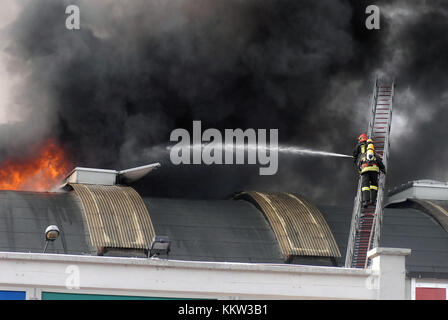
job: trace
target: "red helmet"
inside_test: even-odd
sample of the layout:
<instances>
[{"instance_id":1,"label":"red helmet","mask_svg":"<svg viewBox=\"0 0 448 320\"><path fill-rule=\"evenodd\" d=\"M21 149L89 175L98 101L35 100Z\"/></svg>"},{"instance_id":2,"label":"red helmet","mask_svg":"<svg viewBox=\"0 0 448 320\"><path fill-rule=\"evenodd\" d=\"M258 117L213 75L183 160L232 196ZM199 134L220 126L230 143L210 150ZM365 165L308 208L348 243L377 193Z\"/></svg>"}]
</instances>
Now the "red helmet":
<instances>
[{"instance_id":1,"label":"red helmet","mask_svg":"<svg viewBox=\"0 0 448 320\"><path fill-rule=\"evenodd\" d=\"M360 142L364 142L364 141L368 140L368 135L364 133L362 134L358 137L358 139Z\"/></svg>"}]
</instances>

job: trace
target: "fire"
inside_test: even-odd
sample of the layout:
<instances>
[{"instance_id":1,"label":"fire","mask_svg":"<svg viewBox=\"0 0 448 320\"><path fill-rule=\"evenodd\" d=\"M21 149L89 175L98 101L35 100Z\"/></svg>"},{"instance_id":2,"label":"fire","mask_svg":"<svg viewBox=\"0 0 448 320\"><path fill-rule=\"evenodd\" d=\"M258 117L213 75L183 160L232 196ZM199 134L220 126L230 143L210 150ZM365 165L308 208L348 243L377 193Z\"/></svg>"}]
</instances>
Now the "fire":
<instances>
[{"instance_id":1,"label":"fire","mask_svg":"<svg viewBox=\"0 0 448 320\"><path fill-rule=\"evenodd\" d=\"M40 191L49 191L68 174L72 167L63 148L57 145L55 141L51 139L41 146L32 157L26 159L22 159L18 161L8 160L0 163L0 189L7 190Z\"/></svg>"}]
</instances>

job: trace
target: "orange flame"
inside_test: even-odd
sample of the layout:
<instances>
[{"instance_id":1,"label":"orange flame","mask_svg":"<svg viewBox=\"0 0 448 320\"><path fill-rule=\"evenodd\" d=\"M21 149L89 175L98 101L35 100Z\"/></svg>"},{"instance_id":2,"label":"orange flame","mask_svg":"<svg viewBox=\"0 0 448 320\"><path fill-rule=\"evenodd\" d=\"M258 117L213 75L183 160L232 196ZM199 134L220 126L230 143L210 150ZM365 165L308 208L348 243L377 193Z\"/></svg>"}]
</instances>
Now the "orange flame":
<instances>
[{"instance_id":1,"label":"orange flame","mask_svg":"<svg viewBox=\"0 0 448 320\"><path fill-rule=\"evenodd\" d=\"M0 164L0 189L7 190L40 191L49 191L69 173L72 166L68 160L64 150L51 139L50 139L38 150L35 156L18 161L6 160Z\"/></svg>"}]
</instances>

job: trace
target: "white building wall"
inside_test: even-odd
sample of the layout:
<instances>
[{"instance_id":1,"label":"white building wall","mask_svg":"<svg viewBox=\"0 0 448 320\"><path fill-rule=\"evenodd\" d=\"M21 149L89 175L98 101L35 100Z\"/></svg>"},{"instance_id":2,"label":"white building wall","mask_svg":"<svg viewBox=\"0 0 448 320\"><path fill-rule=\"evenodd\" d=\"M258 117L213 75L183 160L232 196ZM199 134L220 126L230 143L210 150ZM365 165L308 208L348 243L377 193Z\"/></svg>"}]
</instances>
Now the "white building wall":
<instances>
[{"instance_id":1,"label":"white building wall","mask_svg":"<svg viewBox=\"0 0 448 320\"><path fill-rule=\"evenodd\" d=\"M411 253L411 249L405 249L375 248L369 252L368 256L372 259L372 271L378 275L378 287L377 298L385 300L404 300L406 297L406 286L405 261L405 257Z\"/></svg>"},{"instance_id":2,"label":"white building wall","mask_svg":"<svg viewBox=\"0 0 448 320\"><path fill-rule=\"evenodd\" d=\"M54 292L161 297L231 299L380 299L384 297L400 299L405 299L404 270L391 270L402 265L400 259L404 260L403 252L396 249L385 249L380 252L375 252L374 260L388 255L376 264L374 269L356 269L329 267L269 264L200 262L151 259L64 255L58 254L16 253L0 252L0 290L27 289L27 299L40 299L41 291ZM387 281L394 279L394 287L389 287ZM394 275L402 278L393 279Z\"/></svg>"}]
</instances>

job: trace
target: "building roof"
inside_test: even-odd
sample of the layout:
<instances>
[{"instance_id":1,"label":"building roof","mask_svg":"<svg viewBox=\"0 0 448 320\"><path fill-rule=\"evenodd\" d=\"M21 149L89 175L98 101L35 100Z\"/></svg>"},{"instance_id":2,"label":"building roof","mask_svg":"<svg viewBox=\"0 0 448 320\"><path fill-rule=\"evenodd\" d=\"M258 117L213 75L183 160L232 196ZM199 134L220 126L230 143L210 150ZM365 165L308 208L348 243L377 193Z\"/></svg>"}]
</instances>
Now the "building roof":
<instances>
[{"instance_id":1,"label":"building roof","mask_svg":"<svg viewBox=\"0 0 448 320\"><path fill-rule=\"evenodd\" d=\"M180 260L282 263L343 266L350 227L352 207L330 206L320 205L316 207L324 220L340 252L340 257L324 257L296 254L287 262L274 231L264 213L251 202L243 199L237 200L196 200L149 198L142 198L142 203L146 206L156 234L169 236L171 241L170 258ZM57 224L61 231L60 238L48 246L48 253L83 254L99 254L92 239L82 204L75 192L45 193L6 191L0 191L0 251L41 252L45 244L44 231L48 225ZM420 277L448 278L448 233L446 227L448 201L410 199L404 202L385 208L380 245L385 247L411 248L413 253L406 259L406 268L409 275ZM110 251L106 255L145 256L144 250L129 252L123 246L122 250ZM115 221L115 227L119 228L119 222Z\"/></svg>"}]
</instances>

